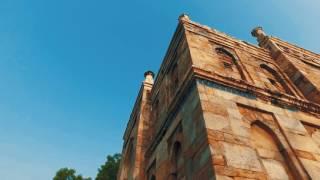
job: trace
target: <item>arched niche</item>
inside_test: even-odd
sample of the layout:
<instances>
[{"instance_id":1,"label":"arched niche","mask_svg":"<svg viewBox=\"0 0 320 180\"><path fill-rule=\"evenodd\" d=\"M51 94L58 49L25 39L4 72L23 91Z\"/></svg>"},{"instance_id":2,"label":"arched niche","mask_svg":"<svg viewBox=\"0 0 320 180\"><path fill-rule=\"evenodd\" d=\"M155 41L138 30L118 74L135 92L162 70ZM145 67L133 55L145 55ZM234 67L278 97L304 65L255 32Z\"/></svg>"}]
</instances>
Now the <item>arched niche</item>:
<instances>
[{"instance_id":1,"label":"arched niche","mask_svg":"<svg viewBox=\"0 0 320 180\"><path fill-rule=\"evenodd\" d=\"M265 82L267 87L268 88L279 91L280 92L288 94L293 95L293 94L288 84L282 76L278 72L268 65L264 64L260 64L260 68L261 68L263 73L266 77L267 82Z\"/></svg>"},{"instance_id":2,"label":"arched niche","mask_svg":"<svg viewBox=\"0 0 320 180\"><path fill-rule=\"evenodd\" d=\"M183 124L179 123L178 124L169 137L167 141L168 149L167 147L168 157L168 170L167 174L168 180L175 180L183 178L185 178L184 165L183 160L184 162L183 145L184 147L183 129L182 125Z\"/></svg>"},{"instance_id":3,"label":"arched niche","mask_svg":"<svg viewBox=\"0 0 320 180\"><path fill-rule=\"evenodd\" d=\"M172 156L172 160L175 167L177 170L183 163L182 150L182 146L180 142L178 141L176 141L173 146Z\"/></svg>"},{"instance_id":4,"label":"arched niche","mask_svg":"<svg viewBox=\"0 0 320 180\"><path fill-rule=\"evenodd\" d=\"M181 168L183 165L182 145L180 141L175 141L173 144L170 155L170 167L169 180L177 180L181 173Z\"/></svg>"},{"instance_id":5,"label":"arched niche","mask_svg":"<svg viewBox=\"0 0 320 180\"><path fill-rule=\"evenodd\" d=\"M294 174L290 166L290 162L287 157L285 150L274 132L266 125L260 121L254 121L251 125L251 144L255 149L270 179L279 180L292 180L294 176L292 175Z\"/></svg>"},{"instance_id":6,"label":"arched niche","mask_svg":"<svg viewBox=\"0 0 320 180\"><path fill-rule=\"evenodd\" d=\"M240 65L239 60L236 55L235 55L229 51L224 48L220 47L215 48L215 50L217 54L219 59L225 73L234 77L238 79L246 80L246 78L243 70L241 66Z\"/></svg>"}]
</instances>

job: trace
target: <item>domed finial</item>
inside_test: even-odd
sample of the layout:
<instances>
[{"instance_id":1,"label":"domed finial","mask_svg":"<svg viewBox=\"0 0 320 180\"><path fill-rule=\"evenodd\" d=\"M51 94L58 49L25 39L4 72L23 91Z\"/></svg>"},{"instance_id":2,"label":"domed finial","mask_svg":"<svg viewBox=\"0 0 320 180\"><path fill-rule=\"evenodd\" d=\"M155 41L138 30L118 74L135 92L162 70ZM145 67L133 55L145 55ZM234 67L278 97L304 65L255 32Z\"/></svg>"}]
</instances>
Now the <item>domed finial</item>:
<instances>
[{"instance_id":1,"label":"domed finial","mask_svg":"<svg viewBox=\"0 0 320 180\"><path fill-rule=\"evenodd\" d=\"M185 13L184 13L180 15L179 18L180 21L185 20L185 21L189 21L190 20L189 16Z\"/></svg>"},{"instance_id":2,"label":"domed finial","mask_svg":"<svg viewBox=\"0 0 320 180\"><path fill-rule=\"evenodd\" d=\"M252 36L256 37L259 43L263 41L267 36L265 32L264 32L262 27L259 26L259 27L254 28L251 32Z\"/></svg>"},{"instance_id":3,"label":"domed finial","mask_svg":"<svg viewBox=\"0 0 320 180\"><path fill-rule=\"evenodd\" d=\"M154 76L154 73L151 71L146 71L144 74L145 79L144 82L152 84L154 83L154 78L153 80Z\"/></svg>"}]
</instances>

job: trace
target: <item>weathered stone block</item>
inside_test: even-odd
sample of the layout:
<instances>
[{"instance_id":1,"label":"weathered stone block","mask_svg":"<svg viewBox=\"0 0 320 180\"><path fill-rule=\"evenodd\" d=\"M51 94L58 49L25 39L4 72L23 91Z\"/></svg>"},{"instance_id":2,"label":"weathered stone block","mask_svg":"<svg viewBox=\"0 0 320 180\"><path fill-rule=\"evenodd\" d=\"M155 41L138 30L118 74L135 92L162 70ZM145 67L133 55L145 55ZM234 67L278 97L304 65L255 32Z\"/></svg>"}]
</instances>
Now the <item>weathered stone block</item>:
<instances>
[{"instance_id":1,"label":"weathered stone block","mask_svg":"<svg viewBox=\"0 0 320 180\"><path fill-rule=\"evenodd\" d=\"M318 161L314 161L306 159L301 158L302 163L310 176L311 176L311 178L315 180L318 179L319 179L320 175L320 162Z\"/></svg>"},{"instance_id":2,"label":"weathered stone block","mask_svg":"<svg viewBox=\"0 0 320 180\"><path fill-rule=\"evenodd\" d=\"M249 147L232 144L227 143L223 143L224 150L227 164L229 166L237 168L245 169L253 171L262 171L262 168L255 151Z\"/></svg>"},{"instance_id":3,"label":"weathered stone block","mask_svg":"<svg viewBox=\"0 0 320 180\"><path fill-rule=\"evenodd\" d=\"M262 161L263 165L265 168L270 178L270 179L275 180L289 180L289 178L286 171L279 161L274 160L270 159L263 159Z\"/></svg>"},{"instance_id":4,"label":"weathered stone block","mask_svg":"<svg viewBox=\"0 0 320 180\"><path fill-rule=\"evenodd\" d=\"M228 107L227 109L229 117L232 118L234 118L241 119L242 115L239 111L237 107Z\"/></svg>"},{"instance_id":5,"label":"weathered stone block","mask_svg":"<svg viewBox=\"0 0 320 180\"><path fill-rule=\"evenodd\" d=\"M209 129L222 131L230 129L230 123L228 118L218 115L215 114L211 112L204 112L204 115L205 127Z\"/></svg>"},{"instance_id":6,"label":"weathered stone block","mask_svg":"<svg viewBox=\"0 0 320 180\"><path fill-rule=\"evenodd\" d=\"M294 149L296 149L300 150L314 153L319 154L320 154L320 150L319 149L313 140L308 136L298 135L300 134L287 133L287 136L290 143Z\"/></svg>"},{"instance_id":7,"label":"weathered stone block","mask_svg":"<svg viewBox=\"0 0 320 180\"><path fill-rule=\"evenodd\" d=\"M304 135L308 134L307 133L306 129L304 127L301 122L297 120L292 118L288 118L287 116L276 115L276 119L277 119L281 127L282 127L290 131L298 133Z\"/></svg>"},{"instance_id":8,"label":"weathered stone block","mask_svg":"<svg viewBox=\"0 0 320 180\"><path fill-rule=\"evenodd\" d=\"M250 130L247 126L245 122L241 119L234 118L230 118L230 123L232 131L235 134L233 135L245 137L249 138L250 136Z\"/></svg>"},{"instance_id":9,"label":"weathered stone block","mask_svg":"<svg viewBox=\"0 0 320 180\"><path fill-rule=\"evenodd\" d=\"M216 178L216 180L232 180L234 179L228 176L217 175Z\"/></svg>"}]
</instances>

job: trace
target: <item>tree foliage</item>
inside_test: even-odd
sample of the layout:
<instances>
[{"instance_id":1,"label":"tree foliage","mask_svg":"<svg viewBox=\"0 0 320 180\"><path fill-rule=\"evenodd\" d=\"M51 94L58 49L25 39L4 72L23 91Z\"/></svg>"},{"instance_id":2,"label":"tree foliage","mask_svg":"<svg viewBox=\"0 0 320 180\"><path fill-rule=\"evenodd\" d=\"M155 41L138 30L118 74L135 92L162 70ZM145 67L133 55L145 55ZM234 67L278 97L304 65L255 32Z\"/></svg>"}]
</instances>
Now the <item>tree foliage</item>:
<instances>
[{"instance_id":1,"label":"tree foliage","mask_svg":"<svg viewBox=\"0 0 320 180\"><path fill-rule=\"evenodd\" d=\"M97 180L116 180L117 178L117 174L119 167L121 158L121 154L115 154L113 155L108 155L107 157L107 161L98 169L98 173L96 178L94 179ZM76 175L76 170L67 168L62 168L57 171L55 177L54 176L53 180L93 180L90 178L85 178L80 174Z\"/></svg>"},{"instance_id":2,"label":"tree foliage","mask_svg":"<svg viewBox=\"0 0 320 180\"><path fill-rule=\"evenodd\" d=\"M117 178L117 174L119 167L121 158L121 154L115 154L111 156L109 155L107 156L107 160L104 165L103 165L98 169L98 173L96 179L97 180L116 180Z\"/></svg>"},{"instance_id":3,"label":"tree foliage","mask_svg":"<svg viewBox=\"0 0 320 180\"><path fill-rule=\"evenodd\" d=\"M59 169L56 173L55 178L54 176L53 180L91 180L91 178L85 178L81 176L83 175L76 175L76 170L67 168L63 168Z\"/></svg>"}]
</instances>

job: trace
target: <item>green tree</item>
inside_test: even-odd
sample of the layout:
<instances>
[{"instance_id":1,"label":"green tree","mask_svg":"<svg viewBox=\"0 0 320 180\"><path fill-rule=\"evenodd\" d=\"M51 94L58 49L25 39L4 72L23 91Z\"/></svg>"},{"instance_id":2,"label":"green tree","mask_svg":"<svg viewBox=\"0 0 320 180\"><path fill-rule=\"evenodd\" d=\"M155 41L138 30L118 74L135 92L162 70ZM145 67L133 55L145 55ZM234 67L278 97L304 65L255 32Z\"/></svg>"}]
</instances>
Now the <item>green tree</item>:
<instances>
[{"instance_id":1,"label":"green tree","mask_svg":"<svg viewBox=\"0 0 320 180\"><path fill-rule=\"evenodd\" d=\"M115 154L112 156L108 155L107 158L107 160L104 165L103 165L98 169L98 173L96 179L97 180L116 180L117 178L117 174L119 167L121 158L121 154Z\"/></svg>"},{"instance_id":2,"label":"green tree","mask_svg":"<svg viewBox=\"0 0 320 180\"><path fill-rule=\"evenodd\" d=\"M93 180L90 178L85 178L81 176L83 175L76 175L76 170L67 168L63 168L59 169L56 173L55 178L54 176L53 180Z\"/></svg>"}]
</instances>

